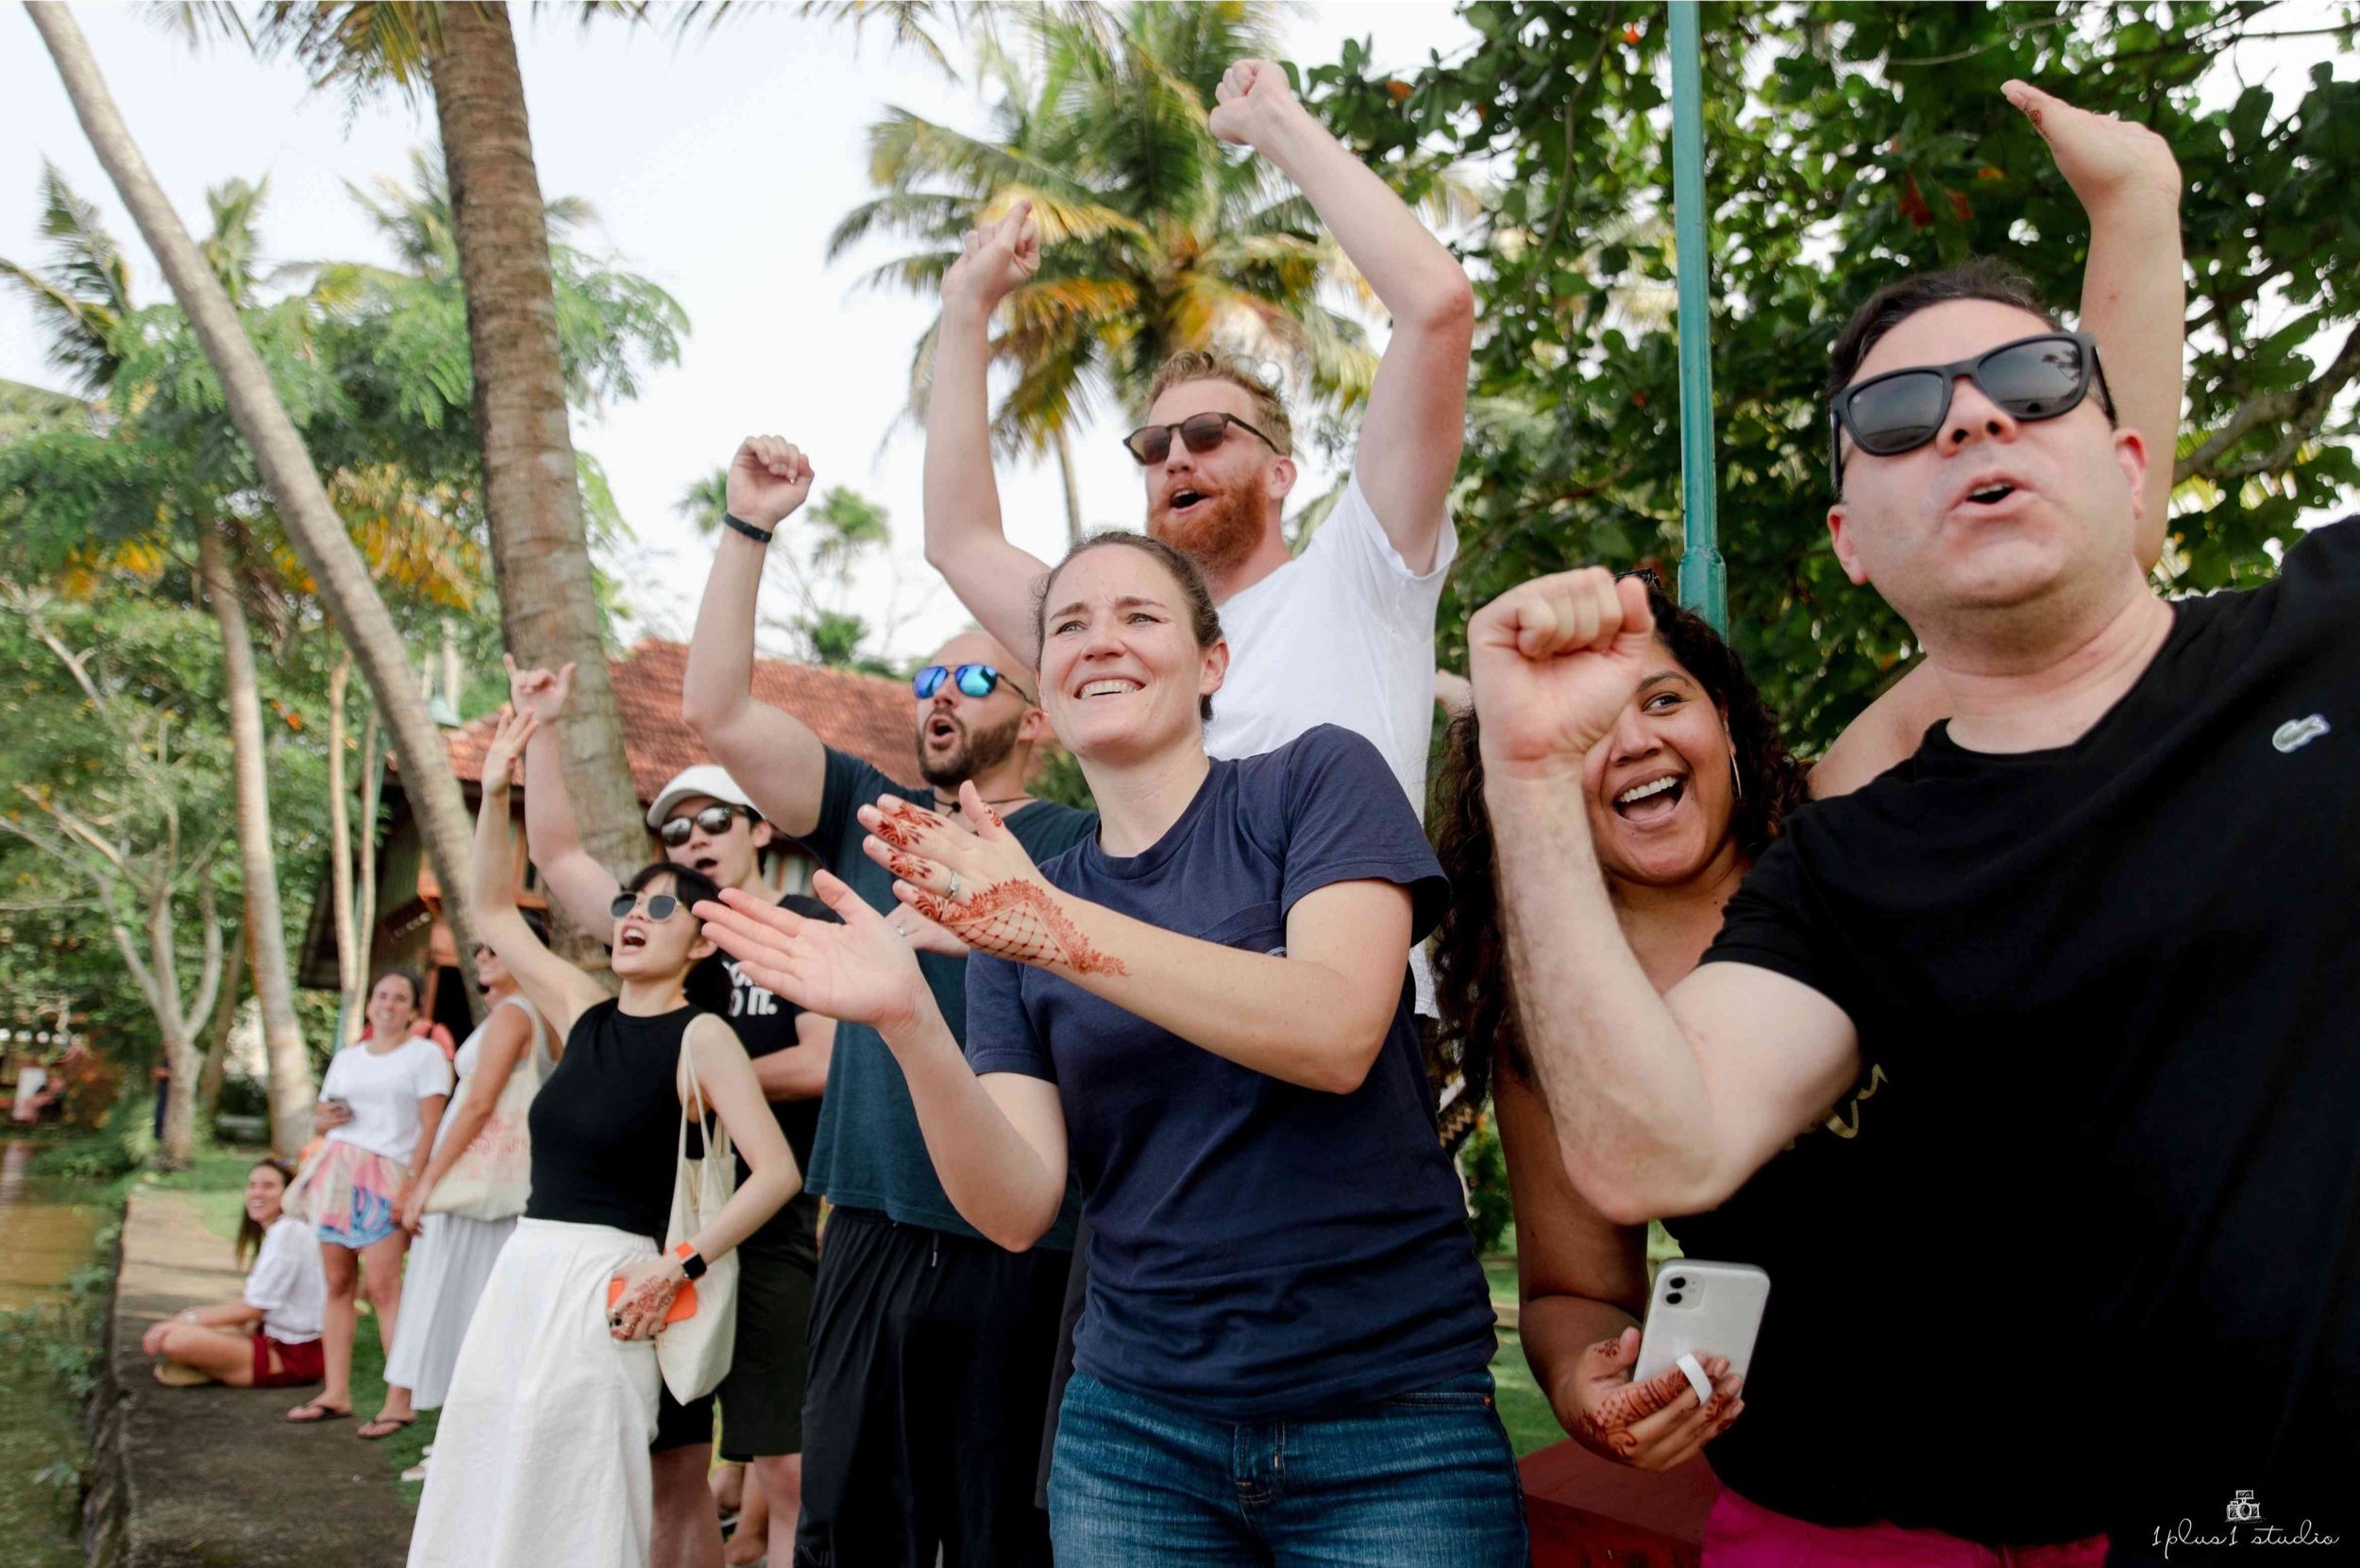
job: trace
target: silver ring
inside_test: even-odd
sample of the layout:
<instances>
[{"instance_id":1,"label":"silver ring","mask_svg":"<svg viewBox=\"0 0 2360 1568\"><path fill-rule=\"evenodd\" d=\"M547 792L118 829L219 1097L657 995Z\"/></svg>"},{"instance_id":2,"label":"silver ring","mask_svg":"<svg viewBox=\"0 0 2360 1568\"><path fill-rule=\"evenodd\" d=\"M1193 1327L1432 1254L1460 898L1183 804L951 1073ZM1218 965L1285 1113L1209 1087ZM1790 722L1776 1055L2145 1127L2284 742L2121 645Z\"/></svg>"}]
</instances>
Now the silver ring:
<instances>
[{"instance_id":1,"label":"silver ring","mask_svg":"<svg viewBox=\"0 0 2360 1568\"><path fill-rule=\"evenodd\" d=\"M949 885L945 896L949 900L955 902L957 898L961 884L961 874L954 868L951 873Z\"/></svg>"}]
</instances>

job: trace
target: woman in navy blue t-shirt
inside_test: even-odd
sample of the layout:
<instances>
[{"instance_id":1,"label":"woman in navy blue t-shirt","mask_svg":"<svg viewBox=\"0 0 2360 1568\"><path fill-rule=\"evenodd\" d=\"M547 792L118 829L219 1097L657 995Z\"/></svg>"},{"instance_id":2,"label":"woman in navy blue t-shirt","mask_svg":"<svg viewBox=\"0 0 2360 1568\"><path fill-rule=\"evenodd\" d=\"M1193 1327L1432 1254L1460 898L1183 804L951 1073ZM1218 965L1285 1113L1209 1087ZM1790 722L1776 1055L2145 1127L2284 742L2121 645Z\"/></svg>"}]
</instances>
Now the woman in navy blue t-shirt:
<instances>
[{"instance_id":1,"label":"woman in navy blue t-shirt","mask_svg":"<svg viewBox=\"0 0 2360 1568\"><path fill-rule=\"evenodd\" d=\"M891 797L862 812L869 852L898 875L897 895L971 946L964 1056L896 928L824 874L817 889L846 923L820 925L725 894L707 929L764 984L820 1013L873 1023L898 1056L944 1188L968 1222L1012 1251L1029 1247L1054 1222L1072 1171L1091 1226L1089 1291L1052 1465L1051 1521L1060 1568L1172 1560L1205 1564L1310 1560L1500 1568L1526 1560L1514 1458L1492 1399L1492 1316L1452 1165L1439 1144L1411 1012L1407 953L1437 918L1446 888L1417 819L1379 753L1363 738L1326 725L1257 758L1209 760L1201 731L1229 658L1204 582L1187 559L1142 535L1107 534L1076 548L1043 584L1040 700L1089 782L1103 816L1098 835L1037 868L971 788L961 795L981 832L959 832Z\"/></svg>"}]
</instances>

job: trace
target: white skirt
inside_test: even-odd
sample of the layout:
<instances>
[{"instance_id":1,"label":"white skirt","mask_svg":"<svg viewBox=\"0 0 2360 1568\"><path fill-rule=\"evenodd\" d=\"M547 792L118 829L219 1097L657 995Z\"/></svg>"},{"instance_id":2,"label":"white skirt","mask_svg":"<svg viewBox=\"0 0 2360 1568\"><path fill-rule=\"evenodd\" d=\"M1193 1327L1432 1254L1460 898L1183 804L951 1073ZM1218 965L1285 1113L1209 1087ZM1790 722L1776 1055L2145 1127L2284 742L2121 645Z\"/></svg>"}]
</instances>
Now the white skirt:
<instances>
[{"instance_id":1,"label":"white skirt","mask_svg":"<svg viewBox=\"0 0 2360 1568\"><path fill-rule=\"evenodd\" d=\"M434 1409L444 1405L466 1331L498 1256L515 1226L515 1218L482 1221L453 1214L426 1214L418 1240L410 1250L400 1304L396 1338L383 1374L387 1383L411 1389L416 1409Z\"/></svg>"},{"instance_id":2,"label":"white skirt","mask_svg":"<svg viewBox=\"0 0 2360 1568\"><path fill-rule=\"evenodd\" d=\"M607 1282L625 1266L656 1251L649 1239L604 1226L520 1219L492 1271L460 1352L438 1430L407 1562L413 1568L648 1568L652 1508L649 1446L654 1438L660 1376L651 1340L618 1343L608 1331L605 1298Z\"/></svg>"}]
</instances>

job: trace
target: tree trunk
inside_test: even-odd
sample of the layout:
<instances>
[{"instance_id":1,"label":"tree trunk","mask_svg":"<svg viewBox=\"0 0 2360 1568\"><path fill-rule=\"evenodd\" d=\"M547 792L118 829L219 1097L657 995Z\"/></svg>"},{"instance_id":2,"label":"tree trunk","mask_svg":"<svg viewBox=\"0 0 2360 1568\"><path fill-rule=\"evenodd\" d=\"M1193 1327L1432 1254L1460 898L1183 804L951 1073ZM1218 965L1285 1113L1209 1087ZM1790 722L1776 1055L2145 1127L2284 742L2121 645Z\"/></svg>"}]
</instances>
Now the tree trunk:
<instances>
[{"instance_id":1,"label":"tree trunk","mask_svg":"<svg viewBox=\"0 0 2360 1568\"><path fill-rule=\"evenodd\" d=\"M355 931L355 965L353 977L345 992L340 1016L342 1034L339 1046L356 1043L362 1027L378 918L377 847L383 773L379 723L373 708L364 725L362 744L362 797L358 847L358 885L352 915Z\"/></svg>"},{"instance_id":2,"label":"tree trunk","mask_svg":"<svg viewBox=\"0 0 2360 1568\"><path fill-rule=\"evenodd\" d=\"M1052 431L1053 446L1057 459L1063 484L1070 545L1078 545L1083 539L1085 530L1077 472L1069 435L1061 426Z\"/></svg>"},{"instance_id":3,"label":"tree trunk","mask_svg":"<svg viewBox=\"0 0 2360 1568\"><path fill-rule=\"evenodd\" d=\"M471 973L476 935L468 895L471 826L444 741L416 693L405 646L328 496L302 443L224 291L160 188L121 117L76 23L58 0L37 0L26 8L51 53L86 134L158 261L223 388L226 402L298 555L357 655L389 728L425 845L442 886L461 962Z\"/></svg>"},{"instance_id":4,"label":"tree trunk","mask_svg":"<svg viewBox=\"0 0 2360 1568\"><path fill-rule=\"evenodd\" d=\"M444 8L441 43L428 60L445 156L468 316L475 420L481 452L486 512L507 647L526 668L576 665L572 695L559 728L565 778L583 845L603 865L622 870L647 860L649 850L601 638L561 365L546 213L530 140L527 111L509 10L499 6L463 4Z\"/></svg>"},{"instance_id":5,"label":"tree trunk","mask_svg":"<svg viewBox=\"0 0 2360 1568\"><path fill-rule=\"evenodd\" d=\"M286 1158L309 1139L315 1088L309 1055L295 1011L272 832L258 674L243 602L226 560L219 530L210 518L197 521L200 576L222 639L236 796L236 831L245 885L246 930L269 1074L269 1096L274 1151Z\"/></svg>"},{"instance_id":6,"label":"tree trunk","mask_svg":"<svg viewBox=\"0 0 2360 1568\"><path fill-rule=\"evenodd\" d=\"M221 998L213 1019L198 1081L196 1115L199 1125L211 1126L218 1113L226 1069L226 1059L241 1000L240 993L245 980L246 936L251 925L251 909L246 912L245 926L228 940Z\"/></svg>"},{"instance_id":7,"label":"tree trunk","mask_svg":"<svg viewBox=\"0 0 2360 1568\"><path fill-rule=\"evenodd\" d=\"M340 1002L355 994L362 963L357 949L355 912L353 902L353 857L352 828L344 754L346 736L346 712L351 663L348 649L331 668L329 681L329 719L327 740L331 887L331 913L338 969Z\"/></svg>"},{"instance_id":8,"label":"tree trunk","mask_svg":"<svg viewBox=\"0 0 2360 1568\"><path fill-rule=\"evenodd\" d=\"M150 961L155 994L151 997L169 1073L165 1113L155 1162L164 1170L184 1169L194 1160L196 1083L201 1072L196 1040L216 1003L222 957L222 935L209 883L199 882L204 955L195 997L185 1003L180 993L174 930L175 915L171 891L175 865L167 863L153 885L148 907Z\"/></svg>"}]
</instances>

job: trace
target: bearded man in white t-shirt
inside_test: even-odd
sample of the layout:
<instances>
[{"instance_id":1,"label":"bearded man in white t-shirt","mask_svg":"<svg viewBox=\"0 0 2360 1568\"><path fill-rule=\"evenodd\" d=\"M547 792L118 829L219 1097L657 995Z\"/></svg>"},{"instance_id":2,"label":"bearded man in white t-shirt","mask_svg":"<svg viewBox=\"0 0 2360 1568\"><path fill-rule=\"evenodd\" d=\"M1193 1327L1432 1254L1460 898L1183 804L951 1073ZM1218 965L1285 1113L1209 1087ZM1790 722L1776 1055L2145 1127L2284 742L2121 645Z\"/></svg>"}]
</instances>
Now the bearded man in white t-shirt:
<instances>
[{"instance_id":1,"label":"bearded man in white t-shirt","mask_svg":"<svg viewBox=\"0 0 2360 1568\"><path fill-rule=\"evenodd\" d=\"M1347 489L1299 556L1290 553L1281 526L1285 503L1298 478L1289 413L1269 382L1216 348L1177 353L1154 379L1146 425L1125 439L1144 476L1147 531L1193 556L1207 577L1232 655L1205 738L1217 759L1266 753L1323 721L1343 725L1375 743L1422 816L1433 703L1435 612L1457 543L1445 504L1461 448L1474 309L1466 274L1408 208L1299 104L1279 66L1252 59L1233 64L1220 83L1209 126L1222 140L1252 147L1292 179L1392 318L1392 332L1370 393ZM1039 236L1022 202L972 234L944 281L924 469L926 554L988 633L1020 652L1037 642L1031 598L1044 564L1005 540L990 461L986 380L989 316L1040 264Z\"/></svg>"}]
</instances>

